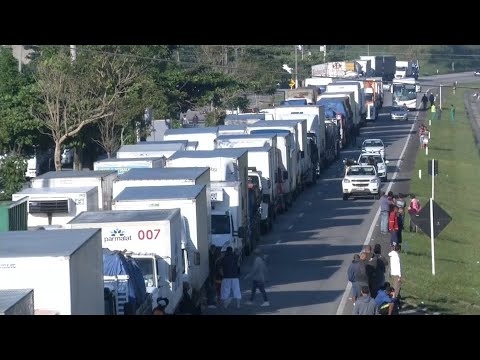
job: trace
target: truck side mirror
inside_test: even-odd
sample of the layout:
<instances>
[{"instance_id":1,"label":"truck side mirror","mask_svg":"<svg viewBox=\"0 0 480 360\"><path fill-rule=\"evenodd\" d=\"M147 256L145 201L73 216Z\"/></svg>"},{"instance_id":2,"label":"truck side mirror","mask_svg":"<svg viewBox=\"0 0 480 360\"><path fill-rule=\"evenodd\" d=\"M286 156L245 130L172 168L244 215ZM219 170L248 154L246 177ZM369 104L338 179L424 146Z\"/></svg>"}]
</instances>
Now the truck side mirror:
<instances>
[{"instance_id":1,"label":"truck side mirror","mask_svg":"<svg viewBox=\"0 0 480 360\"><path fill-rule=\"evenodd\" d=\"M283 174L283 180L288 180L288 171L284 171Z\"/></svg>"},{"instance_id":2,"label":"truck side mirror","mask_svg":"<svg viewBox=\"0 0 480 360\"><path fill-rule=\"evenodd\" d=\"M245 228L243 226L239 226L238 231L238 237L243 238L245 238Z\"/></svg>"}]
</instances>

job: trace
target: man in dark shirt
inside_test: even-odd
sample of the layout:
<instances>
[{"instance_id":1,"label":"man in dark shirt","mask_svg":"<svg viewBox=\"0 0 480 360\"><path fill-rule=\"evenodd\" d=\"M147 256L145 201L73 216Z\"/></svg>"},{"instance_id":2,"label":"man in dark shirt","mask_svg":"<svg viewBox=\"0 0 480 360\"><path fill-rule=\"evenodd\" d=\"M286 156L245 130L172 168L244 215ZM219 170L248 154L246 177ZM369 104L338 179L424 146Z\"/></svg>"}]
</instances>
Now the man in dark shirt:
<instances>
[{"instance_id":1,"label":"man in dark shirt","mask_svg":"<svg viewBox=\"0 0 480 360\"><path fill-rule=\"evenodd\" d=\"M239 257L233 253L232 247L227 247L225 255L222 260L222 265L223 277L221 285L221 299L223 302L225 308L228 308L231 300L230 295L231 291L233 291L233 297L236 301L237 308L240 308L241 298L241 292L239 282L239 272L238 261Z\"/></svg>"}]
</instances>

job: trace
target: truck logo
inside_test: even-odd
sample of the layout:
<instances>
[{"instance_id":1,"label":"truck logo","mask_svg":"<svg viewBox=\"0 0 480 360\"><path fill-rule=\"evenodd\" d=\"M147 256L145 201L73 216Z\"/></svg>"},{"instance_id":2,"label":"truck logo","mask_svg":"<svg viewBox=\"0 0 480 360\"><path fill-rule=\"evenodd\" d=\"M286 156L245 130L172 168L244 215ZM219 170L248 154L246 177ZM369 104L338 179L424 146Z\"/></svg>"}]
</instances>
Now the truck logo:
<instances>
[{"instance_id":1,"label":"truck logo","mask_svg":"<svg viewBox=\"0 0 480 360\"><path fill-rule=\"evenodd\" d=\"M110 236L108 236L104 237L103 241L106 242L129 241L133 239L132 238L131 236L125 236L125 231L122 230L118 228L116 228L110 232Z\"/></svg>"}]
</instances>

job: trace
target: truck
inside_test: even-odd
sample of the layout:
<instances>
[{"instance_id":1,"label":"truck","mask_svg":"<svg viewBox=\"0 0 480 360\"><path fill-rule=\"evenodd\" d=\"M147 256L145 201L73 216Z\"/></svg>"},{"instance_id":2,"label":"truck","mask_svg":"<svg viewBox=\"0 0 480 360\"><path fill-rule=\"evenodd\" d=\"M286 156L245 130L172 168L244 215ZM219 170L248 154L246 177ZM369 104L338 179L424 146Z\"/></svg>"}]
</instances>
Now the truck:
<instances>
[{"instance_id":1,"label":"truck","mask_svg":"<svg viewBox=\"0 0 480 360\"><path fill-rule=\"evenodd\" d=\"M272 128L259 127L253 128L249 126L247 129L248 134L268 136L276 135L277 147L279 150L281 155L278 162L278 191L281 195L280 199L282 202L282 210L287 211L292 205L297 193L297 177L298 167L297 162L298 156L298 152L293 135L290 130L276 130Z\"/></svg>"},{"instance_id":2,"label":"truck","mask_svg":"<svg viewBox=\"0 0 480 360\"><path fill-rule=\"evenodd\" d=\"M385 81L391 81L395 78L396 64L396 56L377 55L379 56L360 56L360 60L371 60L371 67L373 71L373 77L381 77Z\"/></svg>"},{"instance_id":3,"label":"truck","mask_svg":"<svg viewBox=\"0 0 480 360\"><path fill-rule=\"evenodd\" d=\"M347 97L346 102L348 103L347 107L350 107L352 115L353 123L353 133L356 134L358 133L361 125L361 115L357 109L359 108L355 100L355 95L354 91L343 90L337 88L331 88L324 94L331 96L335 95L339 96L343 96Z\"/></svg>"},{"instance_id":4,"label":"truck","mask_svg":"<svg viewBox=\"0 0 480 360\"><path fill-rule=\"evenodd\" d=\"M212 151L201 151L178 153L167 160L166 167L187 167L191 166L200 167L210 167L210 172L212 211L212 243L217 246L223 246L220 242L228 240L230 243L235 244L236 248L247 256L253 248L253 239L251 239L251 234L255 234L255 229L249 229L248 196L248 156L247 151L235 149L216 149ZM220 220L224 221L226 219L232 222L232 226L229 225L230 232L225 236L216 236L214 225ZM228 197L223 198L223 191L218 191L224 185L228 187ZM221 196L222 200L218 200Z\"/></svg>"},{"instance_id":5,"label":"truck","mask_svg":"<svg viewBox=\"0 0 480 360\"><path fill-rule=\"evenodd\" d=\"M224 122L225 125L246 125L256 123L257 121L261 121L265 120L265 115L262 113L245 113L241 114L236 114L226 115Z\"/></svg>"},{"instance_id":6,"label":"truck","mask_svg":"<svg viewBox=\"0 0 480 360\"><path fill-rule=\"evenodd\" d=\"M358 76L361 71L361 66L357 62L353 61L339 61L335 62L331 62L320 64L314 65L311 67L312 71L312 77L322 77L341 78Z\"/></svg>"},{"instance_id":7,"label":"truck","mask_svg":"<svg viewBox=\"0 0 480 360\"><path fill-rule=\"evenodd\" d=\"M26 196L15 201L0 201L0 232L9 231L19 231L28 229L28 197Z\"/></svg>"},{"instance_id":8,"label":"truck","mask_svg":"<svg viewBox=\"0 0 480 360\"><path fill-rule=\"evenodd\" d=\"M336 130L338 130L338 142L340 149L344 147L353 140L353 115L349 103L350 95L331 93L327 92L322 94L317 102L317 105L322 105L325 109L325 119L336 124Z\"/></svg>"},{"instance_id":9,"label":"truck","mask_svg":"<svg viewBox=\"0 0 480 360\"><path fill-rule=\"evenodd\" d=\"M399 79L413 77L413 71L414 67L412 61L401 61L397 60L396 63L395 79Z\"/></svg>"},{"instance_id":10,"label":"truck","mask_svg":"<svg viewBox=\"0 0 480 360\"><path fill-rule=\"evenodd\" d=\"M131 209L118 211L86 212L69 222L68 226L73 229L99 229L98 245L105 249L122 252L125 256L133 258L141 270L146 290L150 296L152 305L151 311L156 305L156 299L163 296L170 300L166 310L171 313L175 312L183 294L182 284L184 271L182 249L182 241L184 237L181 214L179 207L166 210L140 210L132 205ZM105 275L108 269L104 267ZM51 232L56 233L61 230Z\"/></svg>"},{"instance_id":11,"label":"truck","mask_svg":"<svg viewBox=\"0 0 480 360\"><path fill-rule=\"evenodd\" d=\"M116 155L117 159L147 158L169 158L173 154L178 151L185 151L186 147L186 142L185 144L180 142L164 143L159 144L154 142L142 142L137 144L129 145L123 145L118 151Z\"/></svg>"},{"instance_id":12,"label":"truck","mask_svg":"<svg viewBox=\"0 0 480 360\"><path fill-rule=\"evenodd\" d=\"M217 127L195 127L193 128L169 129L165 132L164 137L165 140L183 140L194 141L198 142L198 146L196 150L214 150L214 141L217 136Z\"/></svg>"},{"instance_id":13,"label":"truck","mask_svg":"<svg viewBox=\"0 0 480 360\"><path fill-rule=\"evenodd\" d=\"M177 140L170 140L166 141L141 141L137 143L138 145L149 144L182 144L183 148L182 151L193 151L197 150L198 146L198 142L197 141Z\"/></svg>"},{"instance_id":14,"label":"truck","mask_svg":"<svg viewBox=\"0 0 480 360\"><path fill-rule=\"evenodd\" d=\"M106 159L94 162L94 171L105 170L113 170L117 171L118 175L123 174L134 168L159 168L164 167L165 163L165 157L161 157L153 158L146 157L144 158L130 158L110 159Z\"/></svg>"},{"instance_id":15,"label":"truck","mask_svg":"<svg viewBox=\"0 0 480 360\"><path fill-rule=\"evenodd\" d=\"M246 125L242 124L238 125L222 125L218 126L217 131L217 136L226 135L241 135L246 134Z\"/></svg>"},{"instance_id":16,"label":"truck","mask_svg":"<svg viewBox=\"0 0 480 360\"><path fill-rule=\"evenodd\" d=\"M6 289L4 290L0 290L0 315L34 315L34 293L33 289L18 289L14 290L10 289Z\"/></svg>"},{"instance_id":17,"label":"truck","mask_svg":"<svg viewBox=\"0 0 480 360\"><path fill-rule=\"evenodd\" d=\"M216 138L216 148L260 148L271 147L273 155L273 169L269 176L272 183L272 188L273 194L270 202L273 204L273 215L275 219L277 213L281 213L286 210L285 207L285 200L282 188L282 155L277 146L277 136L274 134L249 134L245 135L223 135ZM266 176L264 167L261 170L264 177ZM249 160L252 155L248 155Z\"/></svg>"},{"instance_id":18,"label":"truck","mask_svg":"<svg viewBox=\"0 0 480 360\"><path fill-rule=\"evenodd\" d=\"M327 85L333 82L333 78L329 77L311 77L313 78L308 78L304 80L304 86L307 87L315 86L318 90L318 95L326 91L326 85Z\"/></svg>"},{"instance_id":19,"label":"truck","mask_svg":"<svg viewBox=\"0 0 480 360\"><path fill-rule=\"evenodd\" d=\"M81 171L53 171L46 173L31 180L31 188L56 188L84 186L97 186L98 192L98 208L101 210L111 210L112 190L113 182L117 176L117 171L97 171L83 170Z\"/></svg>"},{"instance_id":20,"label":"truck","mask_svg":"<svg viewBox=\"0 0 480 360\"><path fill-rule=\"evenodd\" d=\"M307 105L311 105L316 103L317 97L319 93L318 88L314 86L306 87L286 90L285 101L281 105L288 105L292 101L301 100L305 100Z\"/></svg>"},{"instance_id":21,"label":"truck","mask_svg":"<svg viewBox=\"0 0 480 360\"><path fill-rule=\"evenodd\" d=\"M28 206L28 218L27 222L29 227L34 227L50 225L56 225L63 226L74 217L83 211L94 211L98 210L98 191L96 186L85 186L83 187L42 188L27 188L18 193L12 195L12 201L17 201L26 197L28 198L27 202Z\"/></svg>"},{"instance_id":22,"label":"truck","mask_svg":"<svg viewBox=\"0 0 480 360\"><path fill-rule=\"evenodd\" d=\"M358 123L360 127L364 126L366 122L365 92L364 87L364 80L339 80L330 86L332 93L336 87L337 91L354 91L354 100L359 119Z\"/></svg>"},{"instance_id":23,"label":"truck","mask_svg":"<svg viewBox=\"0 0 480 360\"><path fill-rule=\"evenodd\" d=\"M373 74L373 72L371 64L371 60L363 60L357 59L359 60L354 60L359 64L360 70L360 74L363 76L372 76Z\"/></svg>"},{"instance_id":24,"label":"truck","mask_svg":"<svg viewBox=\"0 0 480 360\"><path fill-rule=\"evenodd\" d=\"M102 259L101 234L100 229L84 229L80 230L24 231L0 233L0 289L34 289L35 313L46 313L64 315L104 315L103 263Z\"/></svg>"},{"instance_id":25,"label":"truck","mask_svg":"<svg viewBox=\"0 0 480 360\"><path fill-rule=\"evenodd\" d=\"M364 81L365 101L366 117L366 121L372 120L376 120L379 112L382 107L383 103L383 81L381 77L373 77L371 78L366 78Z\"/></svg>"}]
</instances>

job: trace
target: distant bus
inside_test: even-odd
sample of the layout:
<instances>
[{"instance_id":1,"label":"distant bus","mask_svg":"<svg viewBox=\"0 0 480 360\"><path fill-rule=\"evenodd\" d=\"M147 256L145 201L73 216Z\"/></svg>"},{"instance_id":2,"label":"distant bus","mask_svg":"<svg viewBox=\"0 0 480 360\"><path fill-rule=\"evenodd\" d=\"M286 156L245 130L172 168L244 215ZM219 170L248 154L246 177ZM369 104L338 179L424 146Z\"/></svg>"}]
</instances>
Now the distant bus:
<instances>
[{"instance_id":1,"label":"distant bus","mask_svg":"<svg viewBox=\"0 0 480 360\"><path fill-rule=\"evenodd\" d=\"M405 104L409 110L417 110L417 93L420 92L420 87L417 82L415 78L403 78L401 79L394 79L391 90L392 90L393 102L393 106L402 106Z\"/></svg>"}]
</instances>

